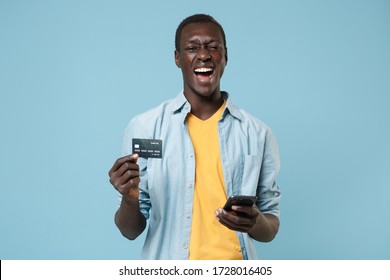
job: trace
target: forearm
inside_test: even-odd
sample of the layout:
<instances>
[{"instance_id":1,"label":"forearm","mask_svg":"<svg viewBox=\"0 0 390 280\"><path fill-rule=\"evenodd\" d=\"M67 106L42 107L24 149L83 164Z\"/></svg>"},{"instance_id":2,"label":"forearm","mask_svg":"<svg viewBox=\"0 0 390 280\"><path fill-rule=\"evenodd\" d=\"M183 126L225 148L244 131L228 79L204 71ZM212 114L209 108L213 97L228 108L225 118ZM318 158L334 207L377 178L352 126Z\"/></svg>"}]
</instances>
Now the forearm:
<instances>
[{"instance_id":1,"label":"forearm","mask_svg":"<svg viewBox=\"0 0 390 280\"><path fill-rule=\"evenodd\" d=\"M133 200L123 199L122 200L121 204L115 215L115 223L119 229L123 236L131 240L135 239L142 233L146 226L146 219L140 211L138 199Z\"/></svg>"},{"instance_id":2,"label":"forearm","mask_svg":"<svg viewBox=\"0 0 390 280\"><path fill-rule=\"evenodd\" d=\"M256 240L262 242L269 242L273 240L276 235L278 231L280 222L279 223L279 218L271 214L264 214L260 213L256 224L254 228L248 232L251 237Z\"/></svg>"}]
</instances>

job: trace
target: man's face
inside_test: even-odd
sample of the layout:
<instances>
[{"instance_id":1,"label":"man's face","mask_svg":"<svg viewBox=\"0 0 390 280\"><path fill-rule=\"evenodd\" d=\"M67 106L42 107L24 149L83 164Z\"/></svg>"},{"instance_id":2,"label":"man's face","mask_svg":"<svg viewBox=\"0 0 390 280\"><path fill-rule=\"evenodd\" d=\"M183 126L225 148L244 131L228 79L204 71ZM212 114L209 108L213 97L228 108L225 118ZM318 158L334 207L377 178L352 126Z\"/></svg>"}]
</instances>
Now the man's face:
<instances>
[{"instance_id":1,"label":"man's face","mask_svg":"<svg viewBox=\"0 0 390 280\"><path fill-rule=\"evenodd\" d=\"M179 44L180 48L175 51L175 60L176 64L182 71L184 83L184 92L187 94L195 94L204 97L209 97L215 93L219 93L220 87L220 80L223 74L227 61L227 51L224 46L223 39L220 29L214 23L191 23L182 30L181 36Z\"/></svg>"}]
</instances>

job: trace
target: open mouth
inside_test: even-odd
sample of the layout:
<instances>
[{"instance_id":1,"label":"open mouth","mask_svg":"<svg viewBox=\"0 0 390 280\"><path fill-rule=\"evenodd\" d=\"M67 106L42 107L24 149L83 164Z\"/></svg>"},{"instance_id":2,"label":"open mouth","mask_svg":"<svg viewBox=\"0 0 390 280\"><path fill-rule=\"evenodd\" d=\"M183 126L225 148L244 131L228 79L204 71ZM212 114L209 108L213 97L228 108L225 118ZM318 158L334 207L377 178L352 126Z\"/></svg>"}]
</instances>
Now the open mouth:
<instances>
[{"instance_id":1,"label":"open mouth","mask_svg":"<svg viewBox=\"0 0 390 280\"><path fill-rule=\"evenodd\" d=\"M201 78L207 78L211 76L213 74L214 70L213 68L209 67L198 67L197 69L196 67L194 71L195 75L196 75Z\"/></svg>"}]
</instances>

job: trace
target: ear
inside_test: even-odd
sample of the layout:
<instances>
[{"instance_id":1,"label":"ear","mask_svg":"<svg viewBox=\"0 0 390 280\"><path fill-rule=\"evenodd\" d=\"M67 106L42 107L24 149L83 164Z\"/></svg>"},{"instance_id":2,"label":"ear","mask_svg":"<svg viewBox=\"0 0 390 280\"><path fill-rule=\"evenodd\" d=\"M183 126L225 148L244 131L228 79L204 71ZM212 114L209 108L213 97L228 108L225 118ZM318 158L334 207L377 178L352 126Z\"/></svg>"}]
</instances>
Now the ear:
<instances>
[{"instance_id":1,"label":"ear","mask_svg":"<svg viewBox=\"0 0 390 280\"><path fill-rule=\"evenodd\" d=\"M174 52L175 63L179 69L180 67L181 69L180 58L180 54L176 49Z\"/></svg>"},{"instance_id":2,"label":"ear","mask_svg":"<svg viewBox=\"0 0 390 280\"><path fill-rule=\"evenodd\" d=\"M228 50L226 47L225 52L225 67L227 65L228 59Z\"/></svg>"}]
</instances>

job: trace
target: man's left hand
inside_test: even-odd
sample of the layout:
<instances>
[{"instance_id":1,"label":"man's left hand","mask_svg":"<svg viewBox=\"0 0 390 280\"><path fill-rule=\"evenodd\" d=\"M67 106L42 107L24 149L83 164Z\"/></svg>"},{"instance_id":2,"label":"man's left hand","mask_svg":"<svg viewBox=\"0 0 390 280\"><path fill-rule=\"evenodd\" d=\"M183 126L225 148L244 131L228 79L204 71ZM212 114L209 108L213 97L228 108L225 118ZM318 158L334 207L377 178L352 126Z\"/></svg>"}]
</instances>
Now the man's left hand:
<instances>
[{"instance_id":1,"label":"man's left hand","mask_svg":"<svg viewBox=\"0 0 390 280\"><path fill-rule=\"evenodd\" d=\"M218 221L229 229L242 232L249 232L255 227L258 222L259 215L262 215L256 205L250 206L243 206L235 205L232 207L232 211L227 211L221 208L216 210L216 216Z\"/></svg>"}]
</instances>

